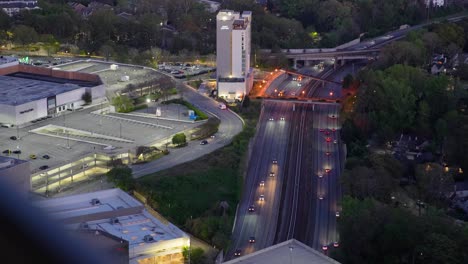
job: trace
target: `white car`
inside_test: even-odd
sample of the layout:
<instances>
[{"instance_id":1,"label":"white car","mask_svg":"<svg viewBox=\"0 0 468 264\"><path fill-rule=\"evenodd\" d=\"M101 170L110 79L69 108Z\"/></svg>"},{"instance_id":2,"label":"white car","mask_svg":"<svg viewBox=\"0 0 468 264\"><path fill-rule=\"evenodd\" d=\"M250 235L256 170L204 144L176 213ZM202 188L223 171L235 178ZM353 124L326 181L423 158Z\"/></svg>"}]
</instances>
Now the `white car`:
<instances>
[{"instance_id":1,"label":"white car","mask_svg":"<svg viewBox=\"0 0 468 264\"><path fill-rule=\"evenodd\" d=\"M274 119L275 118L271 117L270 116L269 121L274 121Z\"/></svg>"},{"instance_id":2,"label":"white car","mask_svg":"<svg viewBox=\"0 0 468 264\"><path fill-rule=\"evenodd\" d=\"M264 201L264 195L260 195L259 200L260 201Z\"/></svg>"},{"instance_id":3,"label":"white car","mask_svg":"<svg viewBox=\"0 0 468 264\"><path fill-rule=\"evenodd\" d=\"M266 186L265 185L265 181L260 181L260 182L259 186L262 187Z\"/></svg>"}]
</instances>

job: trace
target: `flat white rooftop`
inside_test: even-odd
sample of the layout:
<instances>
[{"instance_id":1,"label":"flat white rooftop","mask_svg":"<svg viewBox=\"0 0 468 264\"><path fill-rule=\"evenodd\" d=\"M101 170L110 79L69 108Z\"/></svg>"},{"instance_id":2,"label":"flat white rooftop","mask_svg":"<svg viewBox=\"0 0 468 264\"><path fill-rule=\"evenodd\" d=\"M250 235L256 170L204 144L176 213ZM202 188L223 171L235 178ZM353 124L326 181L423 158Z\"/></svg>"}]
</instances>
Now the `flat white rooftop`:
<instances>
[{"instance_id":1,"label":"flat white rooftop","mask_svg":"<svg viewBox=\"0 0 468 264\"><path fill-rule=\"evenodd\" d=\"M119 188L50 199L36 202L35 205L42 209L52 217L65 224L65 228L74 229L84 228L92 230L101 230L128 241L130 249L132 249L159 242L188 237L185 233L170 223L164 223L148 212L140 202L121 190ZM145 237L152 236L152 241L146 241Z\"/></svg>"},{"instance_id":2,"label":"flat white rooftop","mask_svg":"<svg viewBox=\"0 0 468 264\"><path fill-rule=\"evenodd\" d=\"M288 263L301 264L338 264L340 263L302 243L294 239L286 241L241 257L222 263L227 264L235 264L239 263L246 264L284 264Z\"/></svg>"}]
</instances>

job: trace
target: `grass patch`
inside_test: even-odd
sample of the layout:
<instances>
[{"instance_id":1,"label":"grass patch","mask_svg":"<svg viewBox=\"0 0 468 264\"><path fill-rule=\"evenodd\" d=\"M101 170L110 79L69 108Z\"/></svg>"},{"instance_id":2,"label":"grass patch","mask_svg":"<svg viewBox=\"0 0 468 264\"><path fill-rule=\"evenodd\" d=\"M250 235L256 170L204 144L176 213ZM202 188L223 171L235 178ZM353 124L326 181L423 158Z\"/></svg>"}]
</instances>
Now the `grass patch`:
<instances>
[{"instance_id":1,"label":"grass patch","mask_svg":"<svg viewBox=\"0 0 468 264\"><path fill-rule=\"evenodd\" d=\"M195 80L187 82L188 85L196 89L200 89L199 88L203 81L200 78L199 80Z\"/></svg>"},{"instance_id":2,"label":"grass patch","mask_svg":"<svg viewBox=\"0 0 468 264\"><path fill-rule=\"evenodd\" d=\"M236 207L240 198L243 177L246 161L246 157L249 141L255 133L255 129L260 109L260 103L255 102L247 109L243 109L241 115L252 117L251 119L245 119L246 124L242 132L236 136L231 144L225 147L191 162L174 167L164 171L151 174L137 180L136 190L146 196L149 204L175 224L207 242L215 245L219 248L228 248Z\"/></svg>"},{"instance_id":3,"label":"grass patch","mask_svg":"<svg viewBox=\"0 0 468 264\"><path fill-rule=\"evenodd\" d=\"M219 127L220 121L219 119L214 117L210 117L206 122L199 126L195 128L196 131L191 136L190 140L194 140L203 139L208 137L216 133L217 132Z\"/></svg>"},{"instance_id":4,"label":"grass patch","mask_svg":"<svg viewBox=\"0 0 468 264\"><path fill-rule=\"evenodd\" d=\"M200 120L204 120L208 119L208 116L203 112L199 109L194 106L190 103L184 100L180 99L171 99L173 100L168 100L161 103L166 104L172 104L170 103L180 104L185 106L189 109L194 111L197 116L196 121Z\"/></svg>"}]
</instances>

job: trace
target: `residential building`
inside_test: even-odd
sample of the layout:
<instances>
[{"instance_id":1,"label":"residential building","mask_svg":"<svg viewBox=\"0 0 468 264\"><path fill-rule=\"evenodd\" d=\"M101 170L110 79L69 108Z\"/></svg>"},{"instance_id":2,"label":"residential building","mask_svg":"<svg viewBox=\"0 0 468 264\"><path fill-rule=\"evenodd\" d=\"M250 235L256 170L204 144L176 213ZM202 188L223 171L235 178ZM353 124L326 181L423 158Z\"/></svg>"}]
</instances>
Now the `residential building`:
<instances>
[{"instance_id":1,"label":"residential building","mask_svg":"<svg viewBox=\"0 0 468 264\"><path fill-rule=\"evenodd\" d=\"M18 14L21 10L25 10L40 9L38 5L38 1L36 0L0 0L0 8L1 8L10 16L12 16Z\"/></svg>"},{"instance_id":2,"label":"residential building","mask_svg":"<svg viewBox=\"0 0 468 264\"><path fill-rule=\"evenodd\" d=\"M88 232L97 236L105 235L111 239L116 239L128 244L128 255L129 263L136 264L183 264L184 260L182 252L184 247L190 247L190 239L188 235L150 209L146 209L143 204L122 190L117 188L106 190L37 201L33 204L46 212L51 218L63 224L66 229L81 235Z\"/></svg>"},{"instance_id":3,"label":"residential building","mask_svg":"<svg viewBox=\"0 0 468 264\"><path fill-rule=\"evenodd\" d=\"M430 6L432 3L432 6L436 7L440 7L445 5L446 0L425 0L426 6Z\"/></svg>"},{"instance_id":4,"label":"residential building","mask_svg":"<svg viewBox=\"0 0 468 264\"><path fill-rule=\"evenodd\" d=\"M5 182L10 185L13 190L21 196L27 197L31 189L30 178L30 167L28 161L18 159L11 157L0 156L0 178Z\"/></svg>"},{"instance_id":5,"label":"residential building","mask_svg":"<svg viewBox=\"0 0 468 264\"><path fill-rule=\"evenodd\" d=\"M230 10L221 10L217 16L217 55L216 62L217 96L228 101L240 100L249 93L253 83L253 77L252 70L250 66L251 48L251 27L252 13L249 11L244 11L241 13Z\"/></svg>"},{"instance_id":6,"label":"residential building","mask_svg":"<svg viewBox=\"0 0 468 264\"><path fill-rule=\"evenodd\" d=\"M227 264L274 264L284 264L288 263L301 264L338 264L340 263L302 243L294 239L286 241L257 251L256 251L247 255L238 257L229 261L222 263Z\"/></svg>"},{"instance_id":7,"label":"residential building","mask_svg":"<svg viewBox=\"0 0 468 264\"><path fill-rule=\"evenodd\" d=\"M219 10L221 3L209 0L197 0L197 2L198 2L205 5L207 11L214 13Z\"/></svg>"}]
</instances>

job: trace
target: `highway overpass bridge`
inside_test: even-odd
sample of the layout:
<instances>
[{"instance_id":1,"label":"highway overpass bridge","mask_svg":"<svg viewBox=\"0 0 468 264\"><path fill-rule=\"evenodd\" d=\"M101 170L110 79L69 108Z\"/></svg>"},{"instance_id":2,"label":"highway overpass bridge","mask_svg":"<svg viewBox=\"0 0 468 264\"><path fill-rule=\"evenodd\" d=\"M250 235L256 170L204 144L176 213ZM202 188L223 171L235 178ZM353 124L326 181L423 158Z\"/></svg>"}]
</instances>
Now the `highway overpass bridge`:
<instances>
[{"instance_id":1,"label":"highway overpass bridge","mask_svg":"<svg viewBox=\"0 0 468 264\"><path fill-rule=\"evenodd\" d=\"M333 49L286 49L280 50L288 59L292 61L293 68L297 68L298 63L304 66L309 66L313 61L334 60L335 66L340 65L344 65L346 61L353 60L374 60L378 57L380 52L380 48L371 48L359 50L340 50L331 48ZM269 50L261 50L267 52L272 52ZM272 53L273 56L276 53Z\"/></svg>"}]
</instances>

